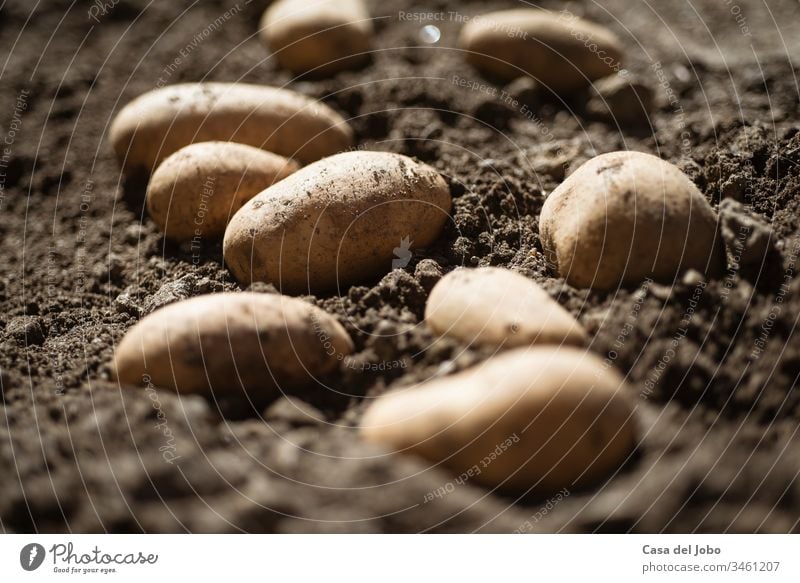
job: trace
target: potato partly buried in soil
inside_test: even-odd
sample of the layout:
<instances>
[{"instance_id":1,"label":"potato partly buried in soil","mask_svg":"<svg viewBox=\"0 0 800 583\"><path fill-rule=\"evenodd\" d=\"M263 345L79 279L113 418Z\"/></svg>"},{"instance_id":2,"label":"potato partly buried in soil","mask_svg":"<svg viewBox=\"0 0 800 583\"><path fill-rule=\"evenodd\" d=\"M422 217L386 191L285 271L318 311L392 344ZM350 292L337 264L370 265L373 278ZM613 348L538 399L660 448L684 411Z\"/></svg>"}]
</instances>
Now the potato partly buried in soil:
<instances>
[{"instance_id":1,"label":"potato partly buried in soil","mask_svg":"<svg viewBox=\"0 0 800 583\"><path fill-rule=\"evenodd\" d=\"M540 238L545 252L559 275L575 287L609 290L621 285L637 285L649 278L664 282L673 281L681 272L691 269L713 276L719 276L725 268L725 252L719 232L717 216L708 201L688 177L675 166L653 155L632 151L619 151L594 157L575 171L546 198L539 220Z\"/></svg>"},{"instance_id":2,"label":"potato partly buried in soil","mask_svg":"<svg viewBox=\"0 0 800 583\"><path fill-rule=\"evenodd\" d=\"M245 394L252 398L269 398L284 390L307 386L320 381L319 377L336 369L354 347L350 337L337 320L322 310L301 300L273 294L243 293L222 293L196 297L169 305L147 316L127 333L116 349L114 357L114 374L119 383L131 385L151 385L180 393L215 394Z\"/></svg>"},{"instance_id":3,"label":"potato partly buried in soil","mask_svg":"<svg viewBox=\"0 0 800 583\"><path fill-rule=\"evenodd\" d=\"M440 464L458 474L476 469L474 479L489 487L518 492L535 492L546 495L563 488L579 488L596 484L621 467L636 445L636 420L623 377L594 355L576 348L547 346L514 349L455 375L441 378L409 388L401 388L378 398L367 411L362 422L362 435L391 451L417 454L434 464Z\"/></svg>"},{"instance_id":4,"label":"potato partly buried in soil","mask_svg":"<svg viewBox=\"0 0 800 583\"><path fill-rule=\"evenodd\" d=\"M623 46L615 34L605 27L578 17L566 11L559 13L540 9L520 8L483 14L467 23L461 31L460 42L468 62L486 74L508 81L528 75L543 85L546 90L559 94L565 94L579 90L596 79L610 75L621 69Z\"/></svg>"},{"instance_id":5,"label":"potato partly buried in soil","mask_svg":"<svg viewBox=\"0 0 800 583\"><path fill-rule=\"evenodd\" d=\"M425 321L432 330L438 334L448 336L466 344L498 349L541 344L567 344L581 346L586 342L587 336L581 325L536 283L520 274L507 269L492 267L474 269L457 269L441 279L431 291L425 308Z\"/></svg>"},{"instance_id":6,"label":"potato partly buried in soil","mask_svg":"<svg viewBox=\"0 0 800 583\"><path fill-rule=\"evenodd\" d=\"M452 203L449 188L444 178L430 166L419 163L406 156L383 152L358 151L339 154L307 166L261 193L244 205L230 221L224 237L224 260L238 281L245 285L255 282L272 283L285 293L299 293L311 290L342 289L352 283L367 281L391 271L395 250L405 244L408 251L429 245L436 240L449 217Z\"/></svg>"},{"instance_id":7,"label":"potato partly buried in soil","mask_svg":"<svg viewBox=\"0 0 800 583\"><path fill-rule=\"evenodd\" d=\"M281 65L297 74L309 73L314 77L322 77L362 65L368 60L373 32L373 26L369 14L361 0L276 0L267 9L262 17L260 35L263 42L267 45Z\"/></svg>"},{"instance_id":8,"label":"potato partly buried in soil","mask_svg":"<svg viewBox=\"0 0 800 583\"><path fill-rule=\"evenodd\" d=\"M125 172L150 172L169 155L191 143L209 141L230 141L246 144L307 163L346 149L353 145L353 131L344 119L328 106L305 95L291 90L256 84L209 82L170 85L147 92L128 103L115 117L110 130L110 140Z\"/></svg>"},{"instance_id":9,"label":"potato partly buried in soil","mask_svg":"<svg viewBox=\"0 0 800 583\"><path fill-rule=\"evenodd\" d=\"M161 163L151 177L146 194L148 212L160 229L168 238L179 241L187 241L197 237L221 238L230 218L246 202L266 188L288 176L299 168L296 162L255 147L231 142L199 142L182 148Z\"/></svg>"}]
</instances>

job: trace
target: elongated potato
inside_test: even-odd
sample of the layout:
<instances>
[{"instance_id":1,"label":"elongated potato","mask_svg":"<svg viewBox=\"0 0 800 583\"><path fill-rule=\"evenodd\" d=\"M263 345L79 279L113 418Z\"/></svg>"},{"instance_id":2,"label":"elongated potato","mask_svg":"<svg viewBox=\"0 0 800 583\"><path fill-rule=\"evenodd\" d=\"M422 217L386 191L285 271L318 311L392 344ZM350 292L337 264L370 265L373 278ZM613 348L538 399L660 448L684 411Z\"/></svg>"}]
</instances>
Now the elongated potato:
<instances>
[{"instance_id":1,"label":"elongated potato","mask_svg":"<svg viewBox=\"0 0 800 583\"><path fill-rule=\"evenodd\" d=\"M241 208L231 220L225 233L223 249L225 261L238 281L244 284L260 281L273 283L286 293L329 289L379 276L393 269L394 261L409 261L412 248L429 246L438 236L451 210L451 199L447 183L434 169L404 156L390 153L358 151L336 155L307 166L259 194Z\"/></svg>"},{"instance_id":2,"label":"elongated potato","mask_svg":"<svg viewBox=\"0 0 800 583\"><path fill-rule=\"evenodd\" d=\"M718 276L725 268L724 246L720 237L716 215L709 203L688 177L675 166L657 157L639 152L623 151L600 155L583 164L548 196L541 211L539 224L540 238L549 260L567 282L576 287L609 290L621 285L637 285L647 278L669 282L682 271L694 269L712 276Z\"/></svg>"},{"instance_id":3,"label":"elongated potato","mask_svg":"<svg viewBox=\"0 0 800 583\"><path fill-rule=\"evenodd\" d=\"M347 69L360 66L368 60L373 28L368 12L361 0L276 0L267 9L262 17L260 35L262 40L273 52L281 66L297 74L311 72L316 76L325 76Z\"/></svg>"},{"instance_id":4,"label":"elongated potato","mask_svg":"<svg viewBox=\"0 0 800 583\"><path fill-rule=\"evenodd\" d=\"M221 237L230 218L247 201L266 188L299 169L296 162L252 146L230 142L200 142L184 147L164 160L153 173L147 188L147 207L150 215L167 237L179 241L208 237Z\"/></svg>"},{"instance_id":5,"label":"elongated potato","mask_svg":"<svg viewBox=\"0 0 800 583\"><path fill-rule=\"evenodd\" d=\"M127 333L117 347L114 358L114 374L121 384L150 385L183 393L246 393L253 397L267 397L285 388L296 388L314 383L319 376L335 369L340 361L353 350L352 341L342 326L329 314L301 300L273 294L243 293L223 293L202 296L168 305L147 316Z\"/></svg>"},{"instance_id":6,"label":"elongated potato","mask_svg":"<svg viewBox=\"0 0 800 583\"><path fill-rule=\"evenodd\" d=\"M537 283L511 270L493 267L474 269L457 269L440 280L433 289L426 304L425 319L432 330L438 334L448 336L467 344L495 348L507 348L537 344L564 344L583 345L587 334L574 317L549 296Z\"/></svg>"},{"instance_id":7,"label":"elongated potato","mask_svg":"<svg viewBox=\"0 0 800 583\"><path fill-rule=\"evenodd\" d=\"M110 138L117 156L126 172L139 169L150 172L166 157L188 144L206 141L231 141L258 147L286 157L294 158L305 164L346 149L353 145L353 131L341 116L322 103L290 90L242 83L190 83L169 86L151 91L132 101L119 112L111 126Z\"/></svg>"},{"instance_id":8,"label":"elongated potato","mask_svg":"<svg viewBox=\"0 0 800 583\"><path fill-rule=\"evenodd\" d=\"M620 41L610 30L567 13L558 14L547 10L522 8L482 14L469 21L462 29L459 45L467 51L466 59L479 70L507 81L526 75L531 76L548 89L557 93L567 93L587 85L593 80L610 75L620 70L623 51Z\"/></svg>"},{"instance_id":9,"label":"elongated potato","mask_svg":"<svg viewBox=\"0 0 800 583\"><path fill-rule=\"evenodd\" d=\"M535 347L514 349L465 371L410 388L397 390L377 399L364 416L360 430L365 438L394 452L415 453L434 463L450 468L454 474L465 474L488 486L511 491L532 491L545 495L565 487L570 489L590 485L606 478L621 465L636 445L636 429L632 406L625 394L625 381L615 370L606 368L601 360L587 352L574 348Z\"/></svg>"}]
</instances>

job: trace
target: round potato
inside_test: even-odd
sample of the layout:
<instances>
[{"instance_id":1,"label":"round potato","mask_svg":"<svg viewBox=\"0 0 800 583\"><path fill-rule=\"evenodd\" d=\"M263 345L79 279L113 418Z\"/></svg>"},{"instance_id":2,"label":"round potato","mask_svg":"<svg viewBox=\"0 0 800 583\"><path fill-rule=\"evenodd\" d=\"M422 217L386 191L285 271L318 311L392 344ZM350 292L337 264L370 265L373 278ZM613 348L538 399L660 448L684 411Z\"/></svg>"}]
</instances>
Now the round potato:
<instances>
[{"instance_id":1,"label":"round potato","mask_svg":"<svg viewBox=\"0 0 800 583\"><path fill-rule=\"evenodd\" d=\"M137 170L151 171L166 157L188 144L206 141L231 141L250 145L284 156L296 159L305 164L351 147L354 139L352 130L341 116L322 103L290 90L240 83L190 83L169 86L151 91L132 101L119 112L110 128L110 138L115 151L126 172Z\"/></svg>"},{"instance_id":2,"label":"round potato","mask_svg":"<svg viewBox=\"0 0 800 583\"><path fill-rule=\"evenodd\" d=\"M606 154L593 158L580 167L547 197L542 209L539 223L540 239L550 262L555 265L560 276L575 287L608 290L621 285L637 285L648 277L660 281L670 281L681 271L692 269L714 276L723 271L725 263L724 248L719 235L716 215L696 186L675 166L649 154L625 151Z\"/></svg>"},{"instance_id":3,"label":"round potato","mask_svg":"<svg viewBox=\"0 0 800 583\"><path fill-rule=\"evenodd\" d=\"M438 237L451 209L451 199L447 183L434 169L402 155L380 152L356 151L336 155L307 166L259 194L243 206L231 220L226 230L223 247L225 262L239 282L246 285L254 281L272 282L286 294L329 289L382 275L411 258L412 249L429 245Z\"/></svg>"},{"instance_id":4,"label":"round potato","mask_svg":"<svg viewBox=\"0 0 800 583\"><path fill-rule=\"evenodd\" d=\"M440 280L432 290L425 308L425 320L435 333L453 338L470 345L493 348L507 348L537 344L565 344L584 345L586 338L586 333L578 322L535 282L511 270L493 267L474 269L457 269Z\"/></svg>"},{"instance_id":5,"label":"round potato","mask_svg":"<svg viewBox=\"0 0 800 583\"><path fill-rule=\"evenodd\" d=\"M164 160L153 173L147 188L147 206L149 214L167 237L177 241L186 241L198 238L221 238L229 219L244 203L269 186L291 174L299 168L296 162L252 146L230 142L199 142L182 148Z\"/></svg>"},{"instance_id":6,"label":"round potato","mask_svg":"<svg viewBox=\"0 0 800 583\"><path fill-rule=\"evenodd\" d=\"M267 8L262 17L260 35L262 40L274 54L281 66L297 74L310 73L315 76L325 76L362 65L368 60L373 30L369 15L361 0L277 0Z\"/></svg>"},{"instance_id":7,"label":"round potato","mask_svg":"<svg viewBox=\"0 0 800 583\"><path fill-rule=\"evenodd\" d=\"M534 347L514 349L463 372L379 397L365 414L361 428L364 438L396 452L415 453L435 464L441 464L458 474L466 473L472 478L490 487L514 491L532 491L542 494L594 484L607 477L620 467L636 445L636 430L632 408L625 394L625 384L622 376L591 354L575 348Z\"/></svg>"},{"instance_id":8,"label":"round potato","mask_svg":"<svg viewBox=\"0 0 800 583\"><path fill-rule=\"evenodd\" d=\"M622 45L616 36L606 28L566 13L559 14L545 10L523 8L488 13L475 17L463 27L460 38L460 45L466 52L467 61L483 72L505 81L509 81L525 75L532 77L546 88L556 93L567 93L588 85L593 80L610 75L620 69L623 55Z\"/></svg>"},{"instance_id":9,"label":"round potato","mask_svg":"<svg viewBox=\"0 0 800 583\"><path fill-rule=\"evenodd\" d=\"M316 383L319 376L332 371L353 349L353 343L344 328L329 314L301 300L274 294L244 293L222 293L197 297L168 305L145 317L124 336L114 354L114 372L120 383L135 385L151 385L184 393L245 393L252 397L268 397L287 388L296 388Z\"/></svg>"}]
</instances>

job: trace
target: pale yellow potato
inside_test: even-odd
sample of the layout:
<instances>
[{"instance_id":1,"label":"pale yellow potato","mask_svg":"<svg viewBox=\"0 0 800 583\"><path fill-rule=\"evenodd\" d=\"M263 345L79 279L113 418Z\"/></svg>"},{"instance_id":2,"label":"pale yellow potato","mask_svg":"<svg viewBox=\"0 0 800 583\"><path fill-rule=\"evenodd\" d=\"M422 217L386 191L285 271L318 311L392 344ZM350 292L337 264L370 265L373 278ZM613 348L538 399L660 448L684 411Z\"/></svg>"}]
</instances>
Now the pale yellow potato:
<instances>
[{"instance_id":1,"label":"pale yellow potato","mask_svg":"<svg viewBox=\"0 0 800 583\"><path fill-rule=\"evenodd\" d=\"M378 277L392 270L394 262L399 258L407 263L414 249L428 246L438 237L449 215L452 202L447 182L432 168L401 155L383 152L355 151L336 155L307 166L259 194L243 206L231 220L226 230L223 247L225 261L237 280L244 285L257 281L273 283L285 293L327 290Z\"/></svg>"},{"instance_id":2,"label":"pale yellow potato","mask_svg":"<svg viewBox=\"0 0 800 583\"><path fill-rule=\"evenodd\" d=\"M637 430L633 410L620 374L589 353L575 348L535 347L508 351L466 371L409 388L396 390L378 398L366 412L361 425L361 433L369 441L380 445L392 452L412 453L450 469L454 475L468 474L469 478L493 488L547 494L564 488L573 489L595 484L613 474L624 462L635 447Z\"/></svg>"},{"instance_id":3,"label":"pale yellow potato","mask_svg":"<svg viewBox=\"0 0 800 583\"><path fill-rule=\"evenodd\" d=\"M201 296L171 304L150 314L129 330L116 349L114 357L114 374L121 384L158 387L182 393L246 394L252 397L268 397L281 391L311 385L318 382L319 377L336 369L341 361L353 351L353 343L346 331L334 318L322 310L301 300L275 294L243 293L221 293Z\"/></svg>"},{"instance_id":4,"label":"pale yellow potato","mask_svg":"<svg viewBox=\"0 0 800 583\"><path fill-rule=\"evenodd\" d=\"M281 66L297 74L309 72L315 76L324 76L363 65L368 60L373 34L373 26L362 0L275 0L264 13L261 22L260 37L274 54Z\"/></svg>"},{"instance_id":5,"label":"pale yellow potato","mask_svg":"<svg viewBox=\"0 0 800 583\"><path fill-rule=\"evenodd\" d=\"M534 78L546 88L557 93L567 93L588 85L593 80L610 75L622 69L623 47L616 35L604 27L566 13L557 13L540 9L520 8L478 15L465 24L460 35L460 45L466 52L466 60L481 71L505 81L509 81L526 75Z\"/></svg>"},{"instance_id":6,"label":"pale yellow potato","mask_svg":"<svg viewBox=\"0 0 800 583\"><path fill-rule=\"evenodd\" d=\"M621 285L637 285L647 278L669 282L682 271L693 269L715 276L725 269L724 249L719 235L716 215L708 202L693 183L675 166L652 155L628 151L609 153L593 158L580 167L547 197L540 214L539 225L540 239L549 260L568 283L576 287L609 290Z\"/></svg>"},{"instance_id":7,"label":"pale yellow potato","mask_svg":"<svg viewBox=\"0 0 800 583\"><path fill-rule=\"evenodd\" d=\"M221 238L229 220L242 205L267 187L291 174L299 168L296 162L255 147L231 142L199 142L182 148L163 161L152 174L147 190L147 208L150 215L167 237L177 241L185 241L201 238Z\"/></svg>"},{"instance_id":8,"label":"pale yellow potato","mask_svg":"<svg viewBox=\"0 0 800 583\"><path fill-rule=\"evenodd\" d=\"M476 269L457 269L440 280L432 290L425 307L425 321L436 334L450 337L469 345L493 348L508 348L538 344L562 344L583 345L586 340L585 330L568 312L548 295L537 283L511 270L495 267L485 267Z\"/></svg>"},{"instance_id":9,"label":"pale yellow potato","mask_svg":"<svg viewBox=\"0 0 800 583\"><path fill-rule=\"evenodd\" d=\"M150 172L166 157L188 144L206 141L231 141L246 144L297 160L305 164L346 149L353 145L353 131L340 115L324 104L304 95L285 89L241 83L189 83L168 86L145 93L125 106L114 119L110 131L111 143L125 171L143 170Z\"/></svg>"}]
</instances>

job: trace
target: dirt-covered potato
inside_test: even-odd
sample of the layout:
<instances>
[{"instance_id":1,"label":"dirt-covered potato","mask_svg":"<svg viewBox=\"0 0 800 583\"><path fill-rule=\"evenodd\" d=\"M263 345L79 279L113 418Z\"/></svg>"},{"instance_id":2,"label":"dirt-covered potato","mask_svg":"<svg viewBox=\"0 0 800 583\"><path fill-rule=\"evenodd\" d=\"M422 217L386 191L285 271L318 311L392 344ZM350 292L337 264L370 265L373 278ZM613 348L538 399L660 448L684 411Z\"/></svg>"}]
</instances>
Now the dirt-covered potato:
<instances>
[{"instance_id":1,"label":"dirt-covered potato","mask_svg":"<svg viewBox=\"0 0 800 583\"><path fill-rule=\"evenodd\" d=\"M369 15L361 0L277 0L267 8L262 17L260 35L262 40L275 55L280 65L297 74L309 72L315 76L329 75L339 71L360 66L368 60L373 28Z\"/></svg>"},{"instance_id":2,"label":"dirt-covered potato","mask_svg":"<svg viewBox=\"0 0 800 583\"><path fill-rule=\"evenodd\" d=\"M579 168L548 196L542 208L539 225L541 241L549 259L568 283L578 288L612 289L621 284L638 284L648 277L661 281L670 281L680 272L691 268L715 276L725 268L724 248L719 236L716 213L694 184L675 166L652 155L626 151L606 154L593 158Z\"/></svg>"},{"instance_id":3,"label":"dirt-covered potato","mask_svg":"<svg viewBox=\"0 0 800 583\"><path fill-rule=\"evenodd\" d=\"M533 491L544 494L566 487L570 489L595 483L607 477L620 467L636 445L636 430L632 407L625 395L625 383L620 374L589 353L575 348L534 347L514 349L458 374L409 388L397 390L377 399L364 416L361 426L363 437L394 452L416 453L435 464L442 464L458 475L468 473L471 478L488 486L515 491Z\"/></svg>"},{"instance_id":4,"label":"dirt-covered potato","mask_svg":"<svg viewBox=\"0 0 800 583\"><path fill-rule=\"evenodd\" d=\"M430 328L437 334L451 337L470 345L495 348L507 348L537 344L567 344L582 345L586 338L585 332L579 323L535 282L508 269L493 267L474 269L457 269L440 280L433 289L428 299L425 310L425 320Z\"/></svg>"},{"instance_id":5,"label":"dirt-covered potato","mask_svg":"<svg viewBox=\"0 0 800 583\"><path fill-rule=\"evenodd\" d=\"M432 168L401 155L383 152L355 151L336 155L307 166L254 197L235 214L226 229L223 248L225 261L238 281L245 285L257 281L273 283L287 294L336 288L382 275L410 260L413 249L429 245L437 238L449 215L451 199L447 182Z\"/></svg>"},{"instance_id":6,"label":"dirt-covered potato","mask_svg":"<svg viewBox=\"0 0 800 583\"><path fill-rule=\"evenodd\" d=\"M221 238L229 219L244 203L269 186L291 174L299 168L296 162L255 147L231 142L200 142L184 147L164 160L153 173L147 188L147 208L150 215L167 237L177 241L183 241L206 237Z\"/></svg>"},{"instance_id":7,"label":"dirt-covered potato","mask_svg":"<svg viewBox=\"0 0 800 583\"><path fill-rule=\"evenodd\" d=\"M614 33L599 25L586 21L567 12L559 13L538 9L522 8L488 13L475 17L463 27L460 38L460 46L467 51L466 58L474 66L485 73L506 81L527 75L532 77L546 88L557 93L566 93L587 85L593 80L610 75L621 68L623 53L622 45Z\"/></svg>"},{"instance_id":8,"label":"dirt-covered potato","mask_svg":"<svg viewBox=\"0 0 800 583\"><path fill-rule=\"evenodd\" d=\"M352 341L342 326L326 312L301 300L275 294L245 293L222 293L202 296L168 305L147 316L127 333L117 347L114 357L114 372L120 383L169 389L182 393L246 393L252 397L268 397L284 389L311 385L320 376L333 370L353 349Z\"/></svg>"},{"instance_id":9,"label":"dirt-covered potato","mask_svg":"<svg viewBox=\"0 0 800 583\"><path fill-rule=\"evenodd\" d=\"M353 131L340 115L322 103L301 94L285 89L241 83L187 83L168 86L148 92L130 102L116 116L110 130L110 138L116 153L126 172L139 169L150 172L165 158L188 144L206 141L231 141L246 144L307 163L349 148L353 143Z\"/></svg>"}]
</instances>

